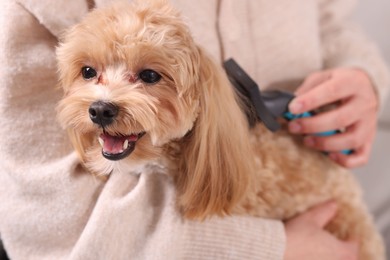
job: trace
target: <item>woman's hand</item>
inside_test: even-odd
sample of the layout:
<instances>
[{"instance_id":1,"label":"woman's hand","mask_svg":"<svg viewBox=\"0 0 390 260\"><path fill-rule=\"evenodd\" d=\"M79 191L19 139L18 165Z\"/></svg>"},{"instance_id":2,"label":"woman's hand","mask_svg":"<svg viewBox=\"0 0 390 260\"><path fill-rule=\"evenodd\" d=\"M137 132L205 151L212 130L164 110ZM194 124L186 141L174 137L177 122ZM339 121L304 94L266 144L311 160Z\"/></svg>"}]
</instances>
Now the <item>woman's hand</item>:
<instances>
[{"instance_id":1,"label":"woman's hand","mask_svg":"<svg viewBox=\"0 0 390 260\"><path fill-rule=\"evenodd\" d=\"M358 247L356 242L348 241L341 241L322 228L333 218L337 210L337 205L333 202L328 202L315 207L300 215L286 222L285 227L287 240L284 260L310 260L314 259L319 260L358 259Z\"/></svg>"},{"instance_id":2,"label":"woman's hand","mask_svg":"<svg viewBox=\"0 0 390 260\"><path fill-rule=\"evenodd\" d=\"M337 103L337 107L332 110L320 113L312 117L299 119L289 122L289 131L296 134L310 134L304 138L304 144L312 148L322 151L328 151L331 159L343 166L351 168L363 165L367 163L369 158L377 127L378 100L373 86L367 74L363 71L359 69L347 68L339 68L310 74L296 92L297 97L291 102L289 108L292 113L297 114L317 109L327 104ZM339 134L323 137L310 135L337 129L345 131ZM354 153L350 155L341 154L339 151L353 149Z\"/></svg>"}]
</instances>

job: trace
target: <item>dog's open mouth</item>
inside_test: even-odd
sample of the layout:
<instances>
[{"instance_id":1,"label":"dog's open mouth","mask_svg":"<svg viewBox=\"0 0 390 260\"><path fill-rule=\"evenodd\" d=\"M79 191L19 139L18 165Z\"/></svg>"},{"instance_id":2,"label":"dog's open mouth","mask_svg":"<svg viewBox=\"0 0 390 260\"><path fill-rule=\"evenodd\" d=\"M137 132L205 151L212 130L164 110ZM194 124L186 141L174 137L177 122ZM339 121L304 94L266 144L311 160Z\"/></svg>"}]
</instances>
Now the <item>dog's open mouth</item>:
<instances>
[{"instance_id":1,"label":"dog's open mouth","mask_svg":"<svg viewBox=\"0 0 390 260\"><path fill-rule=\"evenodd\" d=\"M134 151L136 143L145 133L144 132L136 134L133 134L125 136L112 136L105 132L104 132L98 137L99 142L102 147L102 154L106 159L113 160L120 160L125 158L131 154Z\"/></svg>"}]
</instances>

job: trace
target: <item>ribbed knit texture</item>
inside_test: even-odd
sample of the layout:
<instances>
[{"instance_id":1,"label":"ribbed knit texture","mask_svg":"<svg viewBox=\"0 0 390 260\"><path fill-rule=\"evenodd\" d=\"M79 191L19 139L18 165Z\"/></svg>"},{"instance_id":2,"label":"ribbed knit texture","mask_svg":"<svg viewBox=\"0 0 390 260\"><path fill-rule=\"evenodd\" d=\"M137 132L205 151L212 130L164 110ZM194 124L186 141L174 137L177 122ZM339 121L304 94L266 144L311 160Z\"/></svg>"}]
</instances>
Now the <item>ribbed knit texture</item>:
<instances>
[{"instance_id":1,"label":"ribbed knit texture","mask_svg":"<svg viewBox=\"0 0 390 260\"><path fill-rule=\"evenodd\" d=\"M242 220L238 221L232 219L226 218L226 223L229 227L228 229L217 224L221 221L219 218L209 220L200 227L192 224L186 232L185 236L191 238L184 242L183 253L185 259L265 259L283 259L283 251L281 247L280 241L284 241L283 225L275 225L275 220L262 220L265 225L260 225L251 221L247 221L247 217L235 217ZM227 243L214 244L216 238ZM226 238L232 239L230 241L226 241ZM261 244L261 250L258 249ZM261 237L257 235L261 233Z\"/></svg>"}]
</instances>

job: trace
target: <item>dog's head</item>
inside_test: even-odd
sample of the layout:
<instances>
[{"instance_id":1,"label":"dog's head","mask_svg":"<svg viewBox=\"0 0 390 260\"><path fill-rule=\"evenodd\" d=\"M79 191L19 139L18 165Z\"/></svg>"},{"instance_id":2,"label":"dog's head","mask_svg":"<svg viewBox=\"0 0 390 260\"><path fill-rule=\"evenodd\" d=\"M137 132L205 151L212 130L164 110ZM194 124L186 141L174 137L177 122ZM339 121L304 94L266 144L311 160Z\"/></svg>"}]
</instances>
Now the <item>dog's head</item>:
<instances>
[{"instance_id":1,"label":"dog's head","mask_svg":"<svg viewBox=\"0 0 390 260\"><path fill-rule=\"evenodd\" d=\"M108 174L119 164L123 163L137 165L161 155L163 145L175 140L182 140L183 145L178 163L179 172L175 178L179 193L179 203L188 216L203 217L209 214L227 212L245 189L251 166L244 157L250 150L250 146L245 135L247 126L228 81L221 68L215 65L194 42L188 29L177 12L164 0L150 0L131 3L120 3L107 8L93 11L79 24L70 29L65 35L57 51L60 79L60 84L65 94L58 107L59 120L68 131L72 141L81 158L90 170L98 174Z\"/></svg>"}]
</instances>

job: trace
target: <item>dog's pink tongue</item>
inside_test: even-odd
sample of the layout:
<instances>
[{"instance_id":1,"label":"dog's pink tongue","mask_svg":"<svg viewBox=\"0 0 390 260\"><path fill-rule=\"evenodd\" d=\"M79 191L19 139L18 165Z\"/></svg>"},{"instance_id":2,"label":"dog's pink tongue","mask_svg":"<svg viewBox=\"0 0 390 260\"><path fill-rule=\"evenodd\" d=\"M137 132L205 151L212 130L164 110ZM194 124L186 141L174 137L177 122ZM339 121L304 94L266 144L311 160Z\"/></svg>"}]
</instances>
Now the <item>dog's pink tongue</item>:
<instances>
[{"instance_id":1,"label":"dog's pink tongue","mask_svg":"<svg viewBox=\"0 0 390 260\"><path fill-rule=\"evenodd\" d=\"M104 142L103 147L103 151L106 153L113 154L117 154L121 153L125 150L124 145L124 144L126 140L129 142L133 142L137 141L137 135L123 136L112 136L108 134L104 133L100 136Z\"/></svg>"}]
</instances>

